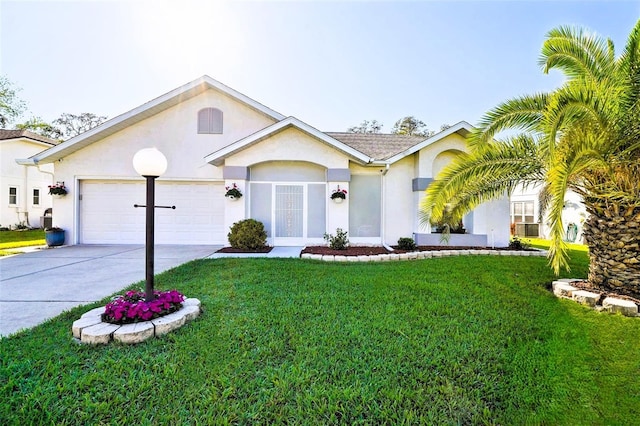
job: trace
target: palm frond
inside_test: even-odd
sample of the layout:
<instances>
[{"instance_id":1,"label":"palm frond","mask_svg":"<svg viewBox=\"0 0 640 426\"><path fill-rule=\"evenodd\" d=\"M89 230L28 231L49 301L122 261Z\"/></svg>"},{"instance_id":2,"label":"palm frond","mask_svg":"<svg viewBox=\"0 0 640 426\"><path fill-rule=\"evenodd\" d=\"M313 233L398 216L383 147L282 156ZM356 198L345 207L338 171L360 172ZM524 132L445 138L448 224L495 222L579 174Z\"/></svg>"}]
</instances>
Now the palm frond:
<instances>
[{"instance_id":1,"label":"palm frond","mask_svg":"<svg viewBox=\"0 0 640 426\"><path fill-rule=\"evenodd\" d=\"M547 38L543 44L541 55L538 61L545 73L554 68L559 69L571 79L587 76L596 80L611 73L612 69L611 52L613 43L609 40L605 40L595 34L591 33L584 29L567 26L561 26L547 32Z\"/></svg>"},{"instance_id":2,"label":"palm frond","mask_svg":"<svg viewBox=\"0 0 640 426\"><path fill-rule=\"evenodd\" d=\"M462 155L445 168L436 178L426 191L426 196L422 201L420 211L420 219L423 224L440 220L448 206L455 212L454 219L459 219L464 214L483 202L498 198L513 190L516 185L523 180L531 181L542 178L543 161L540 157L539 147L535 140L528 136L521 135L511 138L504 142L495 142L482 149L478 149L469 154Z\"/></svg>"},{"instance_id":3,"label":"palm frond","mask_svg":"<svg viewBox=\"0 0 640 426\"><path fill-rule=\"evenodd\" d=\"M544 93L539 93L529 96L523 96L506 101L485 114L469 137L469 144L474 148L485 145L490 142L497 133L503 130L510 129L517 129L525 131L536 132L541 121L548 101L548 95Z\"/></svg>"}]
</instances>

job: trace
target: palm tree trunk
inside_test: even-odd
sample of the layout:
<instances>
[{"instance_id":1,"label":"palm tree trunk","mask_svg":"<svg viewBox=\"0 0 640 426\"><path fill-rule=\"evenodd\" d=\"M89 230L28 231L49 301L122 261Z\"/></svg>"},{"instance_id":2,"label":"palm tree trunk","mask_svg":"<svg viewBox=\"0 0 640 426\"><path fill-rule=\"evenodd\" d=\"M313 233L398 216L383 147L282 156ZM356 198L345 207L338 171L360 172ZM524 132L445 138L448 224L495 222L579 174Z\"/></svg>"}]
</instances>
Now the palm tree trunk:
<instances>
[{"instance_id":1,"label":"palm tree trunk","mask_svg":"<svg viewBox=\"0 0 640 426\"><path fill-rule=\"evenodd\" d=\"M590 216L584 225L583 233L589 249L590 264L588 281L602 290L630 296L640 298L640 206L624 206L608 200L608 202L586 202Z\"/></svg>"}]
</instances>

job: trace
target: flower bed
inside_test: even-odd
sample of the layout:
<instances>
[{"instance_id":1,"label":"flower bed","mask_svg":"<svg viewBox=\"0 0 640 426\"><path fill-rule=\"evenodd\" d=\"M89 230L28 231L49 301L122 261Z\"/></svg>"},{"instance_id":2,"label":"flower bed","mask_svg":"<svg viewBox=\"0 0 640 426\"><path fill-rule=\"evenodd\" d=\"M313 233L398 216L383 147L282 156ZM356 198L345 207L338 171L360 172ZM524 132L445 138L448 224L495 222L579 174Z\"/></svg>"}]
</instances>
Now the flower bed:
<instances>
[{"instance_id":1,"label":"flower bed","mask_svg":"<svg viewBox=\"0 0 640 426\"><path fill-rule=\"evenodd\" d=\"M105 311L102 315L102 321L114 324L127 324L155 319L172 313L180 309L185 298L183 294L175 290L169 291L154 291L155 299L149 302L145 301L145 293L140 291L129 291L124 295L118 297L106 305Z\"/></svg>"}]
</instances>

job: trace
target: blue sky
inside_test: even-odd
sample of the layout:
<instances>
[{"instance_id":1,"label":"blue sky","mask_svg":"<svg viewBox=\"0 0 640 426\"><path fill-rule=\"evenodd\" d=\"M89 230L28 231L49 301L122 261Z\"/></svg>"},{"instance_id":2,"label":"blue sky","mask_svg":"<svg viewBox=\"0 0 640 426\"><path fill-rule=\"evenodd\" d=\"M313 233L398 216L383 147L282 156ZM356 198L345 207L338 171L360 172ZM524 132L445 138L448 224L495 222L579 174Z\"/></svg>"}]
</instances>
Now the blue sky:
<instances>
[{"instance_id":1,"label":"blue sky","mask_svg":"<svg viewBox=\"0 0 640 426\"><path fill-rule=\"evenodd\" d=\"M486 111L502 101L520 94L551 90L563 81L558 73L544 75L536 63L546 31L558 25L582 25L613 39L620 53L633 24L640 18L640 1L441 1L385 2L373 1L298 2L150 1L0 1L0 71L23 90L18 95L27 102L30 110L24 118L34 115L51 122L63 113L91 112L113 117L206 74L285 115L292 115L323 131L342 131L365 120L376 119L384 124L383 131L389 132L397 119L412 114L437 131L442 123L453 124L463 119L474 125Z\"/></svg>"}]
</instances>

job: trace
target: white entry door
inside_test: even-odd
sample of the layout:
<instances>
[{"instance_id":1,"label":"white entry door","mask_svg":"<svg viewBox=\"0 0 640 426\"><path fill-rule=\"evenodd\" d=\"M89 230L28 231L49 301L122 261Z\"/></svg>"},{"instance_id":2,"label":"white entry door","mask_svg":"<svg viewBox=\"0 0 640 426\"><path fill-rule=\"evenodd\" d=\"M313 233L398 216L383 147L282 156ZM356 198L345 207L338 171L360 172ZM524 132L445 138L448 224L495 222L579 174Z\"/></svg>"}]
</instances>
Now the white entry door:
<instances>
[{"instance_id":1,"label":"white entry door","mask_svg":"<svg viewBox=\"0 0 640 426\"><path fill-rule=\"evenodd\" d=\"M298 184L276 184L274 187L275 195L273 228L274 242L275 245L298 245L304 243L305 231L305 186Z\"/></svg>"}]
</instances>

